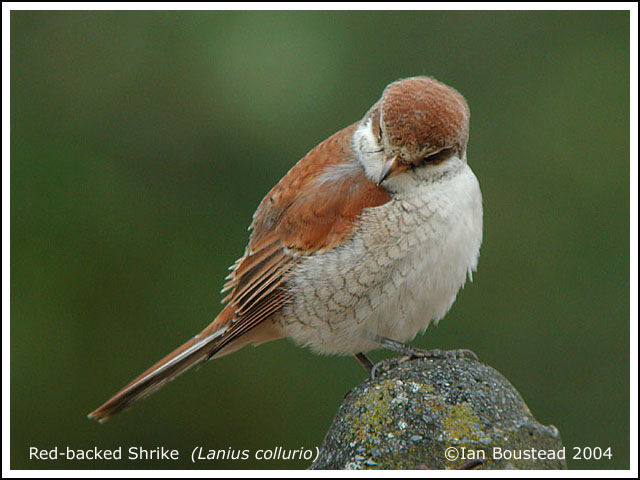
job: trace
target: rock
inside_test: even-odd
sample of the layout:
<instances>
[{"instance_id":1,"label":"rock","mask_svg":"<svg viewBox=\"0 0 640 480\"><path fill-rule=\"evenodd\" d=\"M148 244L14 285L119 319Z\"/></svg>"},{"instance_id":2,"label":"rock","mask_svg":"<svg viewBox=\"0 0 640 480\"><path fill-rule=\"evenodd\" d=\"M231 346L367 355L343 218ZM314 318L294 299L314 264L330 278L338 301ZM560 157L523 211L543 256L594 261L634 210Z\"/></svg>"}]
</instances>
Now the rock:
<instances>
[{"instance_id":1,"label":"rock","mask_svg":"<svg viewBox=\"0 0 640 480\"><path fill-rule=\"evenodd\" d=\"M566 469L564 450L558 430L553 426L544 426L537 422L520 395L507 379L494 369L477 361L464 358L452 359L413 359L379 372L375 380L368 380L351 391L345 398L324 441L317 459L310 469L441 469L464 468L493 469Z\"/></svg>"}]
</instances>

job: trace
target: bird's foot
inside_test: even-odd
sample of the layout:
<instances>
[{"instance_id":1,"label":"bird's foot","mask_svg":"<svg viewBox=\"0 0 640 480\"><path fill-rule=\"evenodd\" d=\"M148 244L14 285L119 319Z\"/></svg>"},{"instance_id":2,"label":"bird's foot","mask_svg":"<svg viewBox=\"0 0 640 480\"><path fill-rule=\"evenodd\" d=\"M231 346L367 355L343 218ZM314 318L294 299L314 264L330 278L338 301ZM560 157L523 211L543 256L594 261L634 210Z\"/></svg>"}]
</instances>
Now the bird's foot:
<instances>
[{"instance_id":1,"label":"bird's foot","mask_svg":"<svg viewBox=\"0 0 640 480\"><path fill-rule=\"evenodd\" d=\"M404 356L387 358L375 363L370 371L370 376L371 380L375 380L376 376L380 370L387 370L413 358L413 357L409 355Z\"/></svg>"},{"instance_id":2,"label":"bird's foot","mask_svg":"<svg viewBox=\"0 0 640 480\"><path fill-rule=\"evenodd\" d=\"M478 357L473 351L465 349L445 350L434 349L432 350L426 350L417 348L385 337L377 337L376 340L381 347L391 350L402 355L417 358L446 359L469 358L477 361Z\"/></svg>"},{"instance_id":3,"label":"bird's foot","mask_svg":"<svg viewBox=\"0 0 640 480\"><path fill-rule=\"evenodd\" d=\"M374 364L370 371L370 378L373 380L380 371L389 369L409 360L417 358L454 360L461 358L470 358L477 361L478 357L473 351L465 349L445 350L433 349L435 350L425 350L411 347L407 350L407 354L397 357L393 357L382 360Z\"/></svg>"},{"instance_id":4,"label":"bird's foot","mask_svg":"<svg viewBox=\"0 0 640 480\"><path fill-rule=\"evenodd\" d=\"M384 337L375 337L375 341L382 347L400 354L403 356L385 359L374 364L369 359L365 354L361 353L354 354L355 357L370 374L370 379L375 379L377 374L383 369L387 370L408 360L416 358L436 359L455 360L453 359L468 358L478 361L478 357L473 351L466 349L443 350L437 349L427 350L418 348Z\"/></svg>"},{"instance_id":5,"label":"bird's foot","mask_svg":"<svg viewBox=\"0 0 640 480\"><path fill-rule=\"evenodd\" d=\"M437 349L427 350L411 348L412 351L410 355L413 358L442 359L452 359L469 358L478 361L478 356L473 351L466 349L442 350Z\"/></svg>"},{"instance_id":6,"label":"bird's foot","mask_svg":"<svg viewBox=\"0 0 640 480\"><path fill-rule=\"evenodd\" d=\"M380 346L393 351L402 355L401 357L395 357L378 362L369 369L371 378L374 379L376 375L382 368L387 369L391 366L395 366L410 359L416 358L439 359L450 359L468 358L478 361L478 357L473 351L466 349L444 350L437 349L429 350L421 349L384 337L377 337L376 340Z\"/></svg>"}]
</instances>

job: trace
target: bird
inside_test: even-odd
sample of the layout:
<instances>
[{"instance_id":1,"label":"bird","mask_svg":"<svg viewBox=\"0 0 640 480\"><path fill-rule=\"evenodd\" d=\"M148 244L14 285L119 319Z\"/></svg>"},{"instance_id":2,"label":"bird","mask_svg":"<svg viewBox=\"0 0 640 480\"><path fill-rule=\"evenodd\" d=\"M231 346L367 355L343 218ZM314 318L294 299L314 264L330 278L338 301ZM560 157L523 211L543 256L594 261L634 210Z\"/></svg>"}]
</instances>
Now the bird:
<instances>
[{"instance_id":1,"label":"bird","mask_svg":"<svg viewBox=\"0 0 640 480\"><path fill-rule=\"evenodd\" d=\"M376 368L365 353L383 347L408 355L441 356L449 352L420 350L406 344L432 324L440 321L452 306L460 289L476 270L482 241L482 196L478 180L467 163L470 111L466 100L457 90L429 76L415 76L388 83L381 95L360 120L330 136L303 156L265 196L254 213L244 254L232 265L223 288L223 309L206 328L131 381L87 417L103 422L151 393L192 366L227 355L243 347L285 338L318 354L353 355L368 371ZM453 355L464 354L467 350L454 350Z\"/></svg>"}]
</instances>

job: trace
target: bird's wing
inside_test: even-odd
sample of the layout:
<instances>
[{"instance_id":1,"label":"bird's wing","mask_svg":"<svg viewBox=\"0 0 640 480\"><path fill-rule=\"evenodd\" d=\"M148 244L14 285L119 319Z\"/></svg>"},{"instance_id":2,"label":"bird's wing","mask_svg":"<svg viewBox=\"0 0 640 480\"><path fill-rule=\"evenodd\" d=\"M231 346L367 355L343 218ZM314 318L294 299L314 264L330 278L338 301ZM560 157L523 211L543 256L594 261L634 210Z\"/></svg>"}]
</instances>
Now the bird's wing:
<instances>
[{"instance_id":1,"label":"bird's wing","mask_svg":"<svg viewBox=\"0 0 640 480\"><path fill-rule=\"evenodd\" d=\"M353 235L360 215L365 208L382 205L391 199L388 192L367 178L352 151L352 135L356 123L337 133L320 144L299 161L264 198L255 213L251 227L252 233L245 254L234 265L222 291L230 292L225 299L231 324L218 345L220 349L279 310L289 301L286 283L291 268L303 257L331 249L343 243ZM212 331L223 326L217 324Z\"/></svg>"},{"instance_id":2,"label":"bird's wing","mask_svg":"<svg viewBox=\"0 0 640 480\"><path fill-rule=\"evenodd\" d=\"M386 203L390 198L386 191L366 178L351 149L352 125L331 137L311 151L290 170L285 176L264 198L254 216L249 244L244 255L234 265L223 290L230 292L225 299L227 304L214 321L201 332L138 376L88 416L102 422L159 388L192 366L203 362L215 355L230 351L246 343L247 337L241 337L282 308L290 300L286 285L287 278L293 266L303 257L332 248L345 242L355 232L358 217L364 209ZM278 338L277 334L262 334L261 341Z\"/></svg>"}]
</instances>

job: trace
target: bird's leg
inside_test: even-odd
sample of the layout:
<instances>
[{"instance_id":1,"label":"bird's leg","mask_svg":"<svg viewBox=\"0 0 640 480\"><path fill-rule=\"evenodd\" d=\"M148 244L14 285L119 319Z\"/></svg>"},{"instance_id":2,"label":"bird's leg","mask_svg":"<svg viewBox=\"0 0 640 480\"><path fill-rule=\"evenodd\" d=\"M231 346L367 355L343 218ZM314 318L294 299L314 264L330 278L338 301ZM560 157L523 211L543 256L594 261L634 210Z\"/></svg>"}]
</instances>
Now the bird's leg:
<instances>
[{"instance_id":1,"label":"bird's leg","mask_svg":"<svg viewBox=\"0 0 640 480\"><path fill-rule=\"evenodd\" d=\"M354 356L363 367L370 374L374 366L373 362L363 353L361 352L359 353L355 353Z\"/></svg>"},{"instance_id":2,"label":"bird's leg","mask_svg":"<svg viewBox=\"0 0 640 480\"><path fill-rule=\"evenodd\" d=\"M373 380L378 369L384 365L401 363L412 358L450 359L469 357L475 360L479 360L477 356L474 352L466 349L446 350L433 349L435 350L427 350L421 349L384 337L376 336L375 341L382 347L403 355L402 357L395 357L383 360L375 364L371 370L371 377Z\"/></svg>"}]
</instances>

